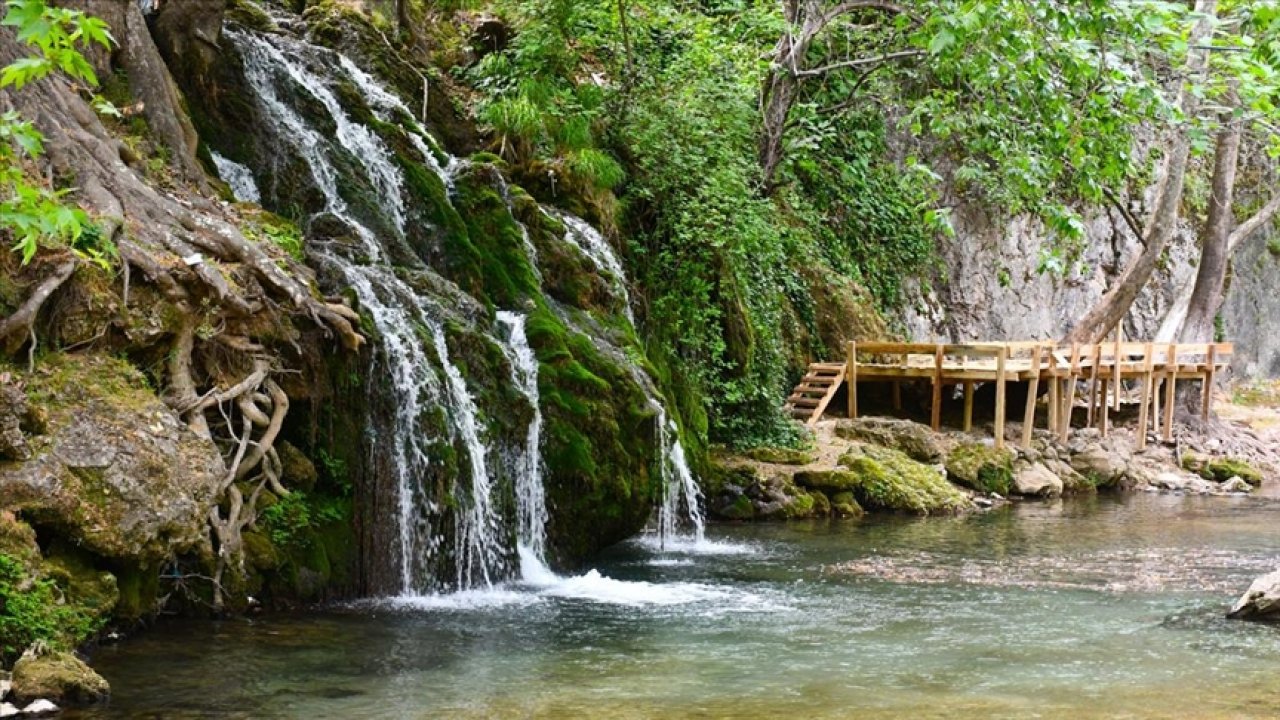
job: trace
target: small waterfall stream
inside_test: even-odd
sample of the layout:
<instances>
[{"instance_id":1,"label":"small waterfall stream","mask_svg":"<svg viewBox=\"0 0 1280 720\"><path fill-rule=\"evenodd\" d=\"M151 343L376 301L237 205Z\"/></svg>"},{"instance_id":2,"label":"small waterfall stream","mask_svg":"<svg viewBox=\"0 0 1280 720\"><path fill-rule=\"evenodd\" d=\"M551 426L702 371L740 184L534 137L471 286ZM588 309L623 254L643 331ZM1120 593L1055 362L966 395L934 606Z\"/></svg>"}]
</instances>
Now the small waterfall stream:
<instances>
[{"instance_id":1,"label":"small waterfall stream","mask_svg":"<svg viewBox=\"0 0 1280 720\"><path fill-rule=\"evenodd\" d=\"M467 163L443 153L403 103L345 56L284 34L265 35L229 26L224 36L242 58L245 78L255 97L261 123L303 161L324 205L318 209L350 229L354 243L317 238L307 248L312 261L353 292L377 331L371 382L387 398L372 415L365 435L371 463L394 482L397 576L392 592L409 598L453 590L487 589L507 580L517 568L528 582L549 582L546 529L550 518L543 481L542 430L537 358L525 334L525 316L511 311L497 311L492 332L476 329L504 351L511 367L511 382L535 410L519 449L504 454L488 435L465 374L451 355L443 308L414 289L408 277L430 270L405 247L408 210L404 178L391 149L377 133L352 118L334 92L336 82L351 82L381 121L398 125L422 159L452 193L455 176ZM687 531L697 543L704 537L700 493L685 460L676 429L647 377L643 384L655 411L655 432L664 453L658 462L664 497L654 522L664 545ZM633 323L624 268L607 241L585 221L561 211L544 209L566 224L565 241L579 249L610 282ZM378 217L352 207L344 196L340 160L349 173L352 161L372 191ZM223 158L217 165L239 197L248 200L257 189L251 170ZM459 477L446 479L450 500L440 501L439 447L451 444L457 448ZM322 108L331 130L322 131L299 112L300 101L312 112ZM525 249L537 274L537 255L527 228L521 225ZM514 519L504 518L502 495L514 488ZM430 421L443 408L444 425ZM510 204L506 185L499 189ZM511 463L493 462L510 455Z\"/></svg>"}]
</instances>

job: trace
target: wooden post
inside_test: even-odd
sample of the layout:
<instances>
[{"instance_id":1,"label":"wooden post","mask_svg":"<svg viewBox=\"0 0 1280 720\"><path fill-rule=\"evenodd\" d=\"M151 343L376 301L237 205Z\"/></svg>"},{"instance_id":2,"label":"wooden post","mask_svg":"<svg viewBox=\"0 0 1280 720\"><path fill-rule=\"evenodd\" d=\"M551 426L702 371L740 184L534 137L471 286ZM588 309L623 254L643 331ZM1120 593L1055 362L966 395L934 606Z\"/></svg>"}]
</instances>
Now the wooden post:
<instances>
[{"instance_id":1,"label":"wooden post","mask_svg":"<svg viewBox=\"0 0 1280 720\"><path fill-rule=\"evenodd\" d=\"M937 344L935 348L935 364L932 391L932 412L931 419L932 429L937 433L941 428L941 408L942 402L944 353L945 345Z\"/></svg>"},{"instance_id":2,"label":"wooden post","mask_svg":"<svg viewBox=\"0 0 1280 720\"><path fill-rule=\"evenodd\" d=\"M1108 412L1110 405L1108 395L1108 379L1104 376L1101 380L1100 426L1102 437L1108 436Z\"/></svg>"},{"instance_id":3,"label":"wooden post","mask_svg":"<svg viewBox=\"0 0 1280 720\"><path fill-rule=\"evenodd\" d=\"M996 404L995 411L995 449L1004 449L1004 431L1006 408L1006 387L1005 372L1008 353L1008 345L1002 345L997 356Z\"/></svg>"},{"instance_id":4,"label":"wooden post","mask_svg":"<svg viewBox=\"0 0 1280 720\"><path fill-rule=\"evenodd\" d=\"M964 412L963 429L966 433L972 431L972 420L974 401L974 385L973 381L964 381L963 385L964 389Z\"/></svg>"},{"instance_id":5,"label":"wooden post","mask_svg":"<svg viewBox=\"0 0 1280 720\"><path fill-rule=\"evenodd\" d=\"M1041 347L1037 345L1032 349L1031 360L1031 375L1024 416L1022 439L1022 447L1030 448L1034 426L1037 395L1039 387L1040 371ZM1054 415L1054 410L1050 409L1050 417Z\"/></svg>"},{"instance_id":6,"label":"wooden post","mask_svg":"<svg viewBox=\"0 0 1280 720\"><path fill-rule=\"evenodd\" d=\"M1204 376L1203 387L1202 410L1202 420L1207 422L1209 420L1211 411L1213 387L1216 368L1216 345L1210 343L1207 358L1207 367Z\"/></svg>"},{"instance_id":7,"label":"wooden post","mask_svg":"<svg viewBox=\"0 0 1280 720\"><path fill-rule=\"evenodd\" d=\"M1099 375L1101 359L1101 345L1097 343L1094 348L1092 369L1091 370L1089 403L1087 417L1086 427L1094 427L1098 400L1099 383L1100 375Z\"/></svg>"},{"instance_id":8,"label":"wooden post","mask_svg":"<svg viewBox=\"0 0 1280 720\"><path fill-rule=\"evenodd\" d=\"M857 366L856 341L851 341L848 343L846 368L846 380L848 393L847 412L847 416L851 419L856 419L858 411L857 396Z\"/></svg>"},{"instance_id":9,"label":"wooden post","mask_svg":"<svg viewBox=\"0 0 1280 720\"><path fill-rule=\"evenodd\" d=\"M901 385L900 381L894 380L891 385L892 403L892 407L895 412L901 412L902 406Z\"/></svg>"},{"instance_id":10,"label":"wooden post","mask_svg":"<svg viewBox=\"0 0 1280 720\"><path fill-rule=\"evenodd\" d=\"M1175 405L1176 386L1178 371L1178 352L1176 343L1170 343L1168 353L1166 372L1164 421L1163 433L1165 442L1172 442L1172 428Z\"/></svg>"},{"instance_id":11,"label":"wooden post","mask_svg":"<svg viewBox=\"0 0 1280 720\"><path fill-rule=\"evenodd\" d=\"M1161 409L1162 383L1167 381L1162 377L1158 375L1153 377L1153 387L1151 395L1152 410L1151 415L1150 432L1157 436L1160 436L1161 420L1162 416Z\"/></svg>"},{"instance_id":12,"label":"wooden post","mask_svg":"<svg viewBox=\"0 0 1280 720\"><path fill-rule=\"evenodd\" d=\"M1138 439L1137 446L1139 450L1145 449L1147 442L1147 424L1149 407L1152 391L1152 376L1154 347L1153 343L1147 343L1144 349L1145 356L1143 369L1141 399L1141 404L1139 409L1138 432Z\"/></svg>"},{"instance_id":13,"label":"wooden post","mask_svg":"<svg viewBox=\"0 0 1280 720\"><path fill-rule=\"evenodd\" d=\"M1064 398L1059 426L1059 440L1064 443L1068 440L1075 398L1077 380L1080 370L1080 349L1078 343L1073 343L1071 348L1070 367Z\"/></svg>"},{"instance_id":14,"label":"wooden post","mask_svg":"<svg viewBox=\"0 0 1280 720\"><path fill-rule=\"evenodd\" d=\"M1057 432L1059 417L1060 389L1055 356L1051 345L1048 351L1049 357L1049 369L1050 373L1048 428L1051 433ZM1038 364L1035 372L1037 380L1039 376Z\"/></svg>"},{"instance_id":15,"label":"wooden post","mask_svg":"<svg viewBox=\"0 0 1280 720\"><path fill-rule=\"evenodd\" d=\"M1114 394L1113 407L1116 412L1121 411L1121 394L1122 384L1121 361L1121 330L1119 326L1117 328L1115 344L1115 352L1113 360L1114 366Z\"/></svg>"}]
</instances>

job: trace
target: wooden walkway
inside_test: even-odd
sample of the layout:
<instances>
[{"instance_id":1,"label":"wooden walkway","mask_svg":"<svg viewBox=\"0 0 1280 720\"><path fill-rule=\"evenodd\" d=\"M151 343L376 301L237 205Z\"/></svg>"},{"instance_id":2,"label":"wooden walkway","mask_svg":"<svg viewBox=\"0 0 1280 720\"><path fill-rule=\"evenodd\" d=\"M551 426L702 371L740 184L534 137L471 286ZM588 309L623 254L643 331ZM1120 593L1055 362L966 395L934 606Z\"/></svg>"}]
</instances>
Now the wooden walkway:
<instances>
[{"instance_id":1,"label":"wooden walkway","mask_svg":"<svg viewBox=\"0 0 1280 720\"><path fill-rule=\"evenodd\" d=\"M929 382L932 387L932 427L940 430L943 392L946 386L964 386L964 431L972 430L974 389L979 383L995 384L995 446L1003 448L1007 385L1012 382L1029 384L1021 444L1029 447L1041 384L1048 385L1048 429L1066 441L1078 399L1087 407L1087 426L1097 425L1105 435L1109 430L1109 413L1129 401L1121 390L1125 381L1138 384L1139 424L1139 447L1146 446L1148 425L1167 442L1171 440L1176 386L1179 381L1201 381L1202 385L1201 413L1206 420L1210 414L1214 377L1228 365L1234 348L1230 343L1198 344L1170 344L1119 342L1068 345L1036 341L970 344L848 343L846 363L815 363L787 402L786 411L812 425L819 421L842 383L848 384L848 417L858 416L858 384L868 382L891 382L894 408L901 409L900 386L902 382ZM1087 390L1078 398L1081 382L1087 383Z\"/></svg>"}]
</instances>

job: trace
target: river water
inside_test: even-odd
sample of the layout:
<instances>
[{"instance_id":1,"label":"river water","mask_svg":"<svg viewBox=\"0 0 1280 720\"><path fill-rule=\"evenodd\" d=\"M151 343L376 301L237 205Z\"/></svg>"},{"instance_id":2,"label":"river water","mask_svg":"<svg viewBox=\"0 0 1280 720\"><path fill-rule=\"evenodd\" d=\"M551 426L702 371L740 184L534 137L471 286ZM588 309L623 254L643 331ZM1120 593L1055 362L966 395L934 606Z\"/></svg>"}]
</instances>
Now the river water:
<instances>
[{"instance_id":1,"label":"river water","mask_svg":"<svg viewBox=\"0 0 1280 720\"><path fill-rule=\"evenodd\" d=\"M1022 505L968 518L891 518L710 528L706 542L665 547L636 540L609 552L592 571L572 578L525 570L526 581L497 590L362 603L307 614L214 623L168 622L95 654L93 663L114 687L112 704L81 718L507 718L844 718L1280 718L1280 627L1225 621L1221 614L1254 577L1280 564L1280 503L1273 499L1139 496Z\"/></svg>"}]
</instances>

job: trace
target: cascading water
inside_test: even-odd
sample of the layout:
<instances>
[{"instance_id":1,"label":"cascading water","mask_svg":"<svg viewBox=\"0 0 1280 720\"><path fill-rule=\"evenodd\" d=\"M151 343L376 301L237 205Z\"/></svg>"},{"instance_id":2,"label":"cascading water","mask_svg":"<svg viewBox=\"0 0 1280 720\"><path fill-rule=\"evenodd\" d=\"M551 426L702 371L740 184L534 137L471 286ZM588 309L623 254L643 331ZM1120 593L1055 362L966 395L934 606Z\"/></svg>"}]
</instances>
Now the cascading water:
<instances>
[{"instance_id":1,"label":"cascading water","mask_svg":"<svg viewBox=\"0 0 1280 720\"><path fill-rule=\"evenodd\" d=\"M549 519L542 473L541 442L542 418L538 385L538 364L537 359L528 343L525 331L525 316L501 310L497 315L497 321L507 328L507 348L513 371L513 381L533 407L533 416L527 430L525 446L517 456L515 475L515 485L517 512L517 537L523 574L527 578L531 571L529 558L543 566L546 560L546 525Z\"/></svg>"},{"instance_id":2,"label":"cascading water","mask_svg":"<svg viewBox=\"0 0 1280 720\"><path fill-rule=\"evenodd\" d=\"M389 454L398 485L400 594L413 594L435 590L431 568L441 549L442 537L428 519L441 511L423 485L431 467L431 446L439 440L422 419L430 407L445 404L454 437L465 447L472 485L457 518L454 557L456 588L487 586L502 578L509 564L492 495L493 485L487 466L488 449L482 439L476 408L461 372L450 358L443 322L389 266L377 262L387 255L376 233L356 218L340 193L329 144L277 92L278 83L288 80L323 106L337 129L335 140L361 164L398 236L404 233L403 179L384 143L366 127L351 120L324 81L309 70L298 56L319 51L284 37L270 39L229 28L227 35L243 57L246 79L254 91L263 114L306 160L315 184L325 197L325 210L354 229L366 264L355 263L338 250L320 247L317 259L334 269L352 289L377 328L381 346L376 356L394 399L392 416L370 426L369 435L372 456ZM375 88L370 77L351 78L368 88ZM420 146L426 160L433 159L425 142Z\"/></svg>"},{"instance_id":3,"label":"cascading water","mask_svg":"<svg viewBox=\"0 0 1280 720\"><path fill-rule=\"evenodd\" d=\"M263 35L228 26L225 36L242 57L245 80L255 97L262 128L299 157L324 203L318 211L349 229L353 242L312 238L308 254L338 285L349 287L376 330L370 421L366 434L371 468L393 483L397 579L383 590L408 597L455 589L489 588L509 577L517 556L525 582L546 584L556 578L546 567L548 511L543 480L538 363L525 335L524 315L499 311L491 340L503 348L511 365L511 384L526 397L535 411L518 452L494 451L463 371L451 357L442 308L413 288L411 278L431 271L408 246L406 183L393 151L375 131L353 119L335 93L340 82L356 88L379 121L398 126L424 164L433 170L451 194L455 178L468 164L442 152L401 101L343 55L312 46L288 34ZM687 530L697 542L703 535L700 495L671 422L648 378L642 383L655 409L664 501L657 514L657 531L665 544ZM561 211L546 210L562 220L567 229L564 241L576 247L608 278L631 320L624 268L606 240L585 221ZM219 167L242 200L250 197L251 171L224 158ZM510 473L516 502L513 529L500 508L504 485L494 471ZM440 447L455 445L460 477L441 478ZM353 170L370 191L361 202L348 194ZM537 274L537 252L522 224L524 248ZM301 109L325 114L320 123L306 120ZM512 199L503 180L495 178L509 206ZM497 457L514 457L511 463L491 463Z\"/></svg>"},{"instance_id":4,"label":"cascading water","mask_svg":"<svg viewBox=\"0 0 1280 720\"><path fill-rule=\"evenodd\" d=\"M261 203L261 195L251 170L245 166L214 152L211 155L219 176L231 189L233 194L238 201L250 203Z\"/></svg>"}]
</instances>

